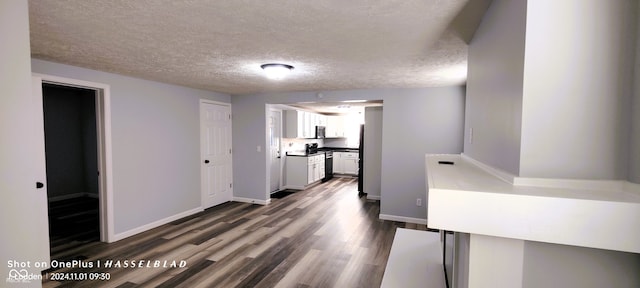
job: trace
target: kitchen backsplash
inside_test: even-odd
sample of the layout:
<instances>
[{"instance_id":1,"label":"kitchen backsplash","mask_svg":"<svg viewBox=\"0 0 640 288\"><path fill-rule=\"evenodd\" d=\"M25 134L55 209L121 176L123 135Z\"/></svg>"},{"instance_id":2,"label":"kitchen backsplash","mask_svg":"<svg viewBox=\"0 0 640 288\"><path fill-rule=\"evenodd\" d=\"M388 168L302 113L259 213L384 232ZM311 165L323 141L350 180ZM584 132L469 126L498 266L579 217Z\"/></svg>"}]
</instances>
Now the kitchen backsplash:
<instances>
[{"instance_id":1,"label":"kitchen backsplash","mask_svg":"<svg viewBox=\"0 0 640 288\"><path fill-rule=\"evenodd\" d=\"M300 152L305 150L305 144L318 143L319 148L320 147L345 148L358 148L356 143L355 147L354 145L349 146L346 138L307 139L295 138L282 138L282 144L283 154L287 152Z\"/></svg>"},{"instance_id":2,"label":"kitchen backsplash","mask_svg":"<svg viewBox=\"0 0 640 288\"><path fill-rule=\"evenodd\" d=\"M297 152L304 151L305 149L305 144L318 143L319 148L320 147L324 147L324 139L311 139L291 138L282 138L283 155L287 152Z\"/></svg>"},{"instance_id":3,"label":"kitchen backsplash","mask_svg":"<svg viewBox=\"0 0 640 288\"><path fill-rule=\"evenodd\" d=\"M347 138L332 138L330 139L324 139L324 146L322 147L342 148L357 148L358 144L353 145L349 145L348 140Z\"/></svg>"}]
</instances>

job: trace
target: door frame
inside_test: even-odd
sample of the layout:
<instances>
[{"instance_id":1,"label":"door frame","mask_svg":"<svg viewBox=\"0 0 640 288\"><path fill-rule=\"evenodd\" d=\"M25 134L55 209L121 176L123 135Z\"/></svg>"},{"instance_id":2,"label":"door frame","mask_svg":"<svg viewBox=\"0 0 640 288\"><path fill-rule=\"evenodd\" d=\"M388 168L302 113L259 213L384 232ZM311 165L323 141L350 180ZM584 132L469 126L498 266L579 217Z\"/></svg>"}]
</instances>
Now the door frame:
<instances>
[{"instance_id":1,"label":"door frame","mask_svg":"<svg viewBox=\"0 0 640 288\"><path fill-rule=\"evenodd\" d=\"M199 153L200 173L200 192L201 200L200 204L202 209L206 208L204 204L206 191L205 190L205 186L204 169L202 165L203 157L203 138L202 113L202 104L212 104L216 105L225 106L229 109L229 113L232 115L232 107L231 103L217 101L205 99L200 99L198 108L199 114L199 118L200 149ZM233 117L231 116L230 123L230 133L229 137L231 153L230 157L229 168L230 169L229 174L230 180L232 184L230 188L230 201L233 201L234 197L233 176L233 136L232 138Z\"/></svg>"},{"instance_id":2,"label":"door frame","mask_svg":"<svg viewBox=\"0 0 640 288\"><path fill-rule=\"evenodd\" d=\"M39 79L41 83L53 84L63 86L87 89L95 91L97 137L99 180L99 207L100 229L100 241L110 243L115 241L113 203L113 175L112 152L111 107L110 86L105 84L38 73L32 73L33 77ZM42 107L37 107L42 112Z\"/></svg>"},{"instance_id":3,"label":"door frame","mask_svg":"<svg viewBox=\"0 0 640 288\"><path fill-rule=\"evenodd\" d=\"M268 104L266 105L265 130L265 145L264 147L266 163L266 172L265 195L267 204L270 203L271 191L270 192L271 166L270 144L269 125L269 119L271 112L276 112L280 113L280 134L279 148L281 152L281 158L279 170L280 170L280 182L279 189L282 190L284 186L283 179L283 172L284 162L287 157L282 157L282 151L283 127L283 109L277 108L272 105Z\"/></svg>"}]
</instances>

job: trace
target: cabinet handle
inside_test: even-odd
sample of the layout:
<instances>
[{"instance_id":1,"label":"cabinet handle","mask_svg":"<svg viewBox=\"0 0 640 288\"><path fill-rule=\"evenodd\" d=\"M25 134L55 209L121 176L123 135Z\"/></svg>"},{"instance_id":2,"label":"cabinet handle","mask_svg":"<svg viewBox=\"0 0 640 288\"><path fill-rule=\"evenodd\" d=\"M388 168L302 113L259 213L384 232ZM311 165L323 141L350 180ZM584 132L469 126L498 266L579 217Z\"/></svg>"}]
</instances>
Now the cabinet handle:
<instances>
[{"instance_id":1,"label":"cabinet handle","mask_svg":"<svg viewBox=\"0 0 640 288\"><path fill-rule=\"evenodd\" d=\"M36 182L36 188L39 189L43 188L44 186L45 185L41 182Z\"/></svg>"},{"instance_id":2,"label":"cabinet handle","mask_svg":"<svg viewBox=\"0 0 640 288\"><path fill-rule=\"evenodd\" d=\"M209 160L205 160L204 163L207 164L211 162Z\"/></svg>"}]
</instances>

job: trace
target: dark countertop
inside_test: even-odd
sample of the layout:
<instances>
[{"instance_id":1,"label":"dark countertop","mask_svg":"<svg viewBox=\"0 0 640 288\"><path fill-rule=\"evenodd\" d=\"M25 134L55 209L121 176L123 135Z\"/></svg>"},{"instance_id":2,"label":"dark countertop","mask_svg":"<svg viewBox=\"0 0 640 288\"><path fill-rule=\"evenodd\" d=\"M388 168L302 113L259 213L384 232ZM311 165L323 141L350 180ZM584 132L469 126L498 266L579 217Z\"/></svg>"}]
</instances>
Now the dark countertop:
<instances>
[{"instance_id":1,"label":"dark countertop","mask_svg":"<svg viewBox=\"0 0 640 288\"><path fill-rule=\"evenodd\" d=\"M303 151L299 151L295 152L291 151L286 153L286 157L287 156L306 157L318 155L325 154L324 151L343 152L347 152L358 153L360 149L356 148L334 147L320 147L322 148L318 148L318 153L311 154L307 154Z\"/></svg>"},{"instance_id":2,"label":"dark countertop","mask_svg":"<svg viewBox=\"0 0 640 288\"><path fill-rule=\"evenodd\" d=\"M317 149L320 151L324 151L343 152L359 152L359 149L357 148L352 148L346 147L348 148L342 147L322 147Z\"/></svg>"},{"instance_id":3,"label":"dark countertop","mask_svg":"<svg viewBox=\"0 0 640 288\"><path fill-rule=\"evenodd\" d=\"M320 155L324 155L325 154L324 151L319 151L318 153L308 154L307 154L303 152L288 152L287 151L286 156L305 157L308 157Z\"/></svg>"}]
</instances>

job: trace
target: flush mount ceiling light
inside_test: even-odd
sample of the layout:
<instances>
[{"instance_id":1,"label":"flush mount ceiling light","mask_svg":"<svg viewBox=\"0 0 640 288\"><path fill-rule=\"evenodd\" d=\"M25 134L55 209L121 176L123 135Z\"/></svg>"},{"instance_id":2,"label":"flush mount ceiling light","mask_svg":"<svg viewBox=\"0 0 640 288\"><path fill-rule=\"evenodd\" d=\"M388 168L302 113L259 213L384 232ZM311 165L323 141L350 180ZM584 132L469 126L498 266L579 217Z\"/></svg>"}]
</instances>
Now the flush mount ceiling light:
<instances>
[{"instance_id":1,"label":"flush mount ceiling light","mask_svg":"<svg viewBox=\"0 0 640 288\"><path fill-rule=\"evenodd\" d=\"M265 72L267 78L275 80L280 80L286 77L294 67L290 65L285 64L273 63L267 63L269 64L264 64L260 66Z\"/></svg>"}]
</instances>

